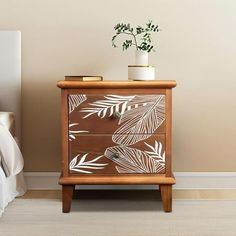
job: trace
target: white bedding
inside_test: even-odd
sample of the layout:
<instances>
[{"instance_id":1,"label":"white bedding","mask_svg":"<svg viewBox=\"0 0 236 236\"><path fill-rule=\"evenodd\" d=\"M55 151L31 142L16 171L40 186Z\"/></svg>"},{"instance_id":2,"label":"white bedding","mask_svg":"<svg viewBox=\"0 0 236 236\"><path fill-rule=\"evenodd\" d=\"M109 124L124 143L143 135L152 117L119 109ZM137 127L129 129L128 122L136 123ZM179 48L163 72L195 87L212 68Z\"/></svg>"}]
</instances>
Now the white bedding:
<instances>
[{"instance_id":1,"label":"white bedding","mask_svg":"<svg viewBox=\"0 0 236 236\"><path fill-rule=\"evenodd\" d=\"M3 164L4 169L7 176L17 175L23 168L24 164L23 158L19 148L16 142L9 131L4 125L0 123L0 160Z\"/></svg>"},{"instance_id":2,"label":"white bedding","mask_svg":"<svg viewBox=\"0 0 236 236\"><path fill-rule=\"evenodd\" d=\"M8 203L12 201L15 197L23 195L26 191L26 187L23 174L22 170L18 175L16 175L6 177L1 167L0 168L0 218L5 208L8 204Z\"/></svg>"},{"instance_id":3,"label":"white bedding","mask_svg":"<svg viewBox=\"0 0 236 236\"><path fill-rule=\"evenodd\" d=\"M0 182L0 217L5 207L6 207L9 202L13 200L17 196L19 196L25 193L26 189L22 170L24 165L24 161L19 148L17 144L9 131L5 126L0 123L0 167Z\"/></svg>"}]
</instances>

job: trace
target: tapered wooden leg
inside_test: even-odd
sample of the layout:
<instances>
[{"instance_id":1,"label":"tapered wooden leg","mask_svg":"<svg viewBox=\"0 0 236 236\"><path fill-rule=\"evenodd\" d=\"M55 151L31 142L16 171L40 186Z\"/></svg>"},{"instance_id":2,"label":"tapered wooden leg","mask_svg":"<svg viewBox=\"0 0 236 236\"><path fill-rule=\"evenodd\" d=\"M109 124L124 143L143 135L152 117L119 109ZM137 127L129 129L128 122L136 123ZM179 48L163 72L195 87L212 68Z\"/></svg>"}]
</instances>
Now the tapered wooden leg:
<instances>
[{"instance_id":1,"label":"tapered wooden leg","mask_svg":"<svg viewBox=\"0 0 236 236\"><path fill-rule=\"evenodd\" d=\"M171 212L172 210L172 185L168 185L162 184L164 185L159 185L160 190L163 204L164 211L167 212Z\"/></svg>"},{"instance_id":2,"label":"tapered wooden leg","mask_svg":"<svg viewBox=\"0 0 236 236\"><path fill-rule=\"evenodd\" d=\"M70 212L72 199L75 186L73 185L62 185L62 209L63 213L68 213Z\"/></svg>"}]
</instances>

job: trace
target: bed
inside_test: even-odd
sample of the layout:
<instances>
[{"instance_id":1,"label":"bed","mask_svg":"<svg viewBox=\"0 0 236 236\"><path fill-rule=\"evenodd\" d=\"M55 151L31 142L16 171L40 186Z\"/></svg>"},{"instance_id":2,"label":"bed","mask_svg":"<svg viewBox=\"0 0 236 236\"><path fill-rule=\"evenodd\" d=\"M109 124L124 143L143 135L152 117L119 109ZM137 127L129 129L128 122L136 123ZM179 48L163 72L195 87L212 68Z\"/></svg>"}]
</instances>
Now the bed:
<instances>
[{"instance_id":1,"label":"bed","mask_svg":"<svg viewBox=\"0 0 236 236\"><path fill-rule=\"evenodd\" d=\"M26 191L26 187L23 174L23 169L24 163L22 155L17 143L17 139L13 137L15 137L14 121L14 117L13 113L5 112L0 112L0 216L1 216L5 208L15 197L23 195Z\"/></svg>"}]
</instances>

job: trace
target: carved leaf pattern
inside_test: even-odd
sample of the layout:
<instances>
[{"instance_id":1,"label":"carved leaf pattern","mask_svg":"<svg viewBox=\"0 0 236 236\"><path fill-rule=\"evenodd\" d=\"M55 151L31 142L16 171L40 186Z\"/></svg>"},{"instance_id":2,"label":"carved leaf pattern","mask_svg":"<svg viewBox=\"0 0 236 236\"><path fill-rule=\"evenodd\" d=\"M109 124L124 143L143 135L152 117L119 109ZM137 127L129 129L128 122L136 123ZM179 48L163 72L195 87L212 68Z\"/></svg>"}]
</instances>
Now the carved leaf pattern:
<instances>
[{"instance_id":1,"label":"carved leaf pattern","mask_svg":"<svg viewBox=\"0 0 236 236\"><path fill-rule=\"evenodd\" d=\"M83 173L92 174L93 172L89 170L83 170L86 169L104 169L107 164L108 166L108 163L104 164L96 163L95 162L100 159L103 155L101 156L99 156L94 159L89 161L85 161L86 158L88 154L88 152L81 157L79 161L78 160L79 156L80 158L80 154L73 158L70 163L69 165L69 169L74 171Z\"/></svg>"},{"instance_id":2,"label":"carved leaf pattern","mask_svg":"<svg viewBox=\"0 0 236 236\"><path fill-rule=\"evenodd\" d=\"M114 112L118 112L122 115L119 121L119 127L112 136L112 140L120 146L116 146L107 148L104 154L107 158L118 164L115 168L120 173L163 173L165 170L165 152L162 153L162 144L155 141L155 146L145 143L151 150L147 151L142 151L138 149L129 147L128 146L149 138L162 123L165 119L165 95L135 95L131 96L107 95L104 100L99 100L89 104L92 107L84 108L79 112L89 113L82 118L84 119L94 114L101 118L108 116L112 116ZM104 169L107 164L94 163L102 157L101 156L89 161L85 161L88 153L80 158L80 154L72 159L69 166L70 170L82 173L92 174L91 169ZM70 113L80 105L84 101L87 99L86 95L69 95L69 111ZM81 130L71 130L72 127L76 127L78 123L69 124L69 140L74 140L76 134L89 131ZM119 158L114 158L113 155L119 153Z\"/></svg>"},{"instance_id":3,"label":"carved leaf pattern","mask_svg":"<svg viewBox=\"0 0 236 236\"><path fill-rule=\"evenodd\" d=\"M71 94L73 95L69 95L69 113L70 113L76 109L79 105L87 99L86 95L80 94Z\"/></svg>"},{"instance_id":4,"label":"carved leaf pattern","mask_svg":"<svg viewBox=\"0 0 236 236\"><path fill-rule=\"evenodd\" d=\"M164 168L158 161L154 159L144 152L138 149L128 147L124 146L113 146L115 147L111 147L107 148L104 155L109 159L118 164L118 166L116 166L116 170L120 173L161 173L164 169ZM119 156L118 158L114 158L114 154Z\"/></svg>"},{"instance_id":5,"label":"carved leaf pattern","mask_svg":"<svg viewBox=\"0 0 236 236\"><path fill-rule=\"evenodd\" d=\"M153 158L159 162L161 164L159 165L165 166L165 152L162 153L162 143L160 142L155 141L155 145L153 146L152 146L149 144L145 142L145 144L152 150L150 151L145 151L149 156L149 157Z\"/></svg>"},{"instance_id":6,"label":"carved leaf pattern","mask_svg":"<svg viewBox=\"0 0 236 236\"><path fill-rule=\"evenodd\" d=\"M113 115L114 112L119 112L120 114L124 114L124 113L128 108L129 110L128 103L128 102L132 100L134 97L135 96L130 96L110 95L106 95L108 96L104 96L105 100L99 100L92 103L88 103L93 107L85 108L84 108L79 112L84 112L89 113L83 117L84 119L94 114L97 114L100 118L104 118L107 114L109 117Z\"/></svg>"},{"instance_id":7,"label":"carved leaf pattern","mask_svg":"<svg viewBox=\"0 0 236 236\"><path fill-rule=\"evenodd\" d=\"M74 130L74 127L78 126L80 124L76 123L71 123L73 124L69 124L69 141L71 141L75 139L76 139L75 135L81 133L89 133L89 131L83 130Z\"/></svg>"},{"instance_id":8,"label":"carved leaf pattern","mask_svg":"<svg viewBox=\"0 0 236 236\"><path fill-rule=\"evenodd\" d=\"M114 133L112 137L113 142L122 145L128 146L136 143L142 140L144 140L151 136L158 127L162 124L165 119L165 95L147 95L143 96L138 96L134 99L127 105L138 104L137 108L132 109L126 112L122 115L118 124L122 124Z\"/></svg>"}]
</instances>

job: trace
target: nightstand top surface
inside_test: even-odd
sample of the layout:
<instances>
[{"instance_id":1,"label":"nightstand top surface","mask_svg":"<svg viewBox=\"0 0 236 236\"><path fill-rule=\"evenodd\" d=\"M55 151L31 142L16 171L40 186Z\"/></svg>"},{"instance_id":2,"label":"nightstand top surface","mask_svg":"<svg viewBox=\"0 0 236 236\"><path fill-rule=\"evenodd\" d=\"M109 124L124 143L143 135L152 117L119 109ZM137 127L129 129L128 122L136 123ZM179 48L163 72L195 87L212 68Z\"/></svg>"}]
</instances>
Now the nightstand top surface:
<instances>
[{"instance_id":1,"label":"nightstand top surface","mask_svg":"<svg viewBox=\"0 0 236 236\"><path fill-rule=\"evenodd\" d=\"M140 81L124 80L120 81L116 80L93 81L70 81L62 80L57 82L57 86L62 89L74 89L79 88L77 89L82 89L89 88L87 89L94 88L98 89L111 88L125 89L140 88L153 88L151 89L157 88L168 89L176 87L177 83L173 80L160 80Z\"/></svg>"}]
</instances>

